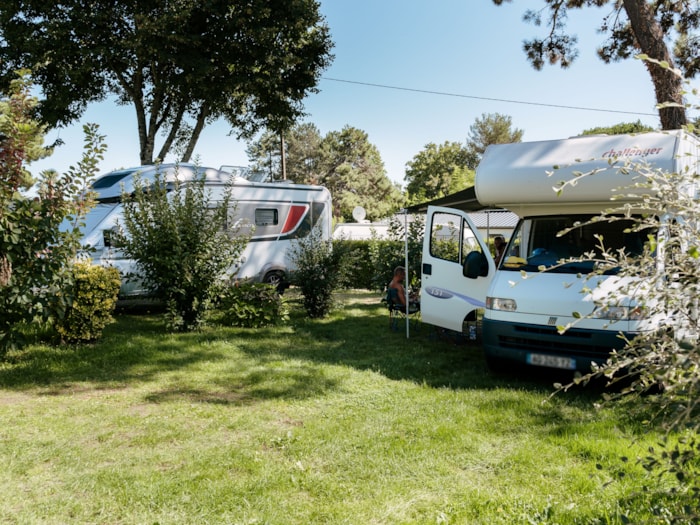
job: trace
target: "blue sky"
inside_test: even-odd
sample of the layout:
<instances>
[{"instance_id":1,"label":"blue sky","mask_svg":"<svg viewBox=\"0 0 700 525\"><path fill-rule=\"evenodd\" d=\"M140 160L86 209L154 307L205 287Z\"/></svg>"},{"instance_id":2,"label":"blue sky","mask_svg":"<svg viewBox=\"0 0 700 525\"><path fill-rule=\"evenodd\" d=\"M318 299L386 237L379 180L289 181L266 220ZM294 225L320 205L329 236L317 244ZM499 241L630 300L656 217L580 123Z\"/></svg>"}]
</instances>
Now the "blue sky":
<instances>
[{"instance_id":1,"label":"blue sky","mask_svg":"<svg viewBox=\"0 0 700 525\"><path fill-rule=\"evenodd\" d=\"M403 185L406 164L430 142L466 141L470 125L484 113L499 113L513 117L513 126L524 130L524 141L564 138L592 127L639 120L646 124L658 127L653 88L643 63L633 60L606 65L597 58L594 50L605 38L595 31L609 7L571 11L568 27L579 39L579 57L568 70L550 65L538 73L526 62L521 42L546 30L521 21L526 5L532 8L544 5L542 0L509 3L499 7L486 0L321 0L321 9L331 29L335 59L318 86L319 93L310 95L305 102L306 121L314 123L323 134L349 125L364 130L380 152L390 179ZM96 122L105 136L109 149L100 167L102 172L139 165L137 132L133 107L107 102L91 105L78 124L48 133L47 142L59 137L66 143L49 158L29 166L33 173L50 167L62 172L80 159L83 141L82 124ZM195 151L203 166L248 165L244 143L237 141L223 121L206 128Z\"/></svg>"}]
</instances>

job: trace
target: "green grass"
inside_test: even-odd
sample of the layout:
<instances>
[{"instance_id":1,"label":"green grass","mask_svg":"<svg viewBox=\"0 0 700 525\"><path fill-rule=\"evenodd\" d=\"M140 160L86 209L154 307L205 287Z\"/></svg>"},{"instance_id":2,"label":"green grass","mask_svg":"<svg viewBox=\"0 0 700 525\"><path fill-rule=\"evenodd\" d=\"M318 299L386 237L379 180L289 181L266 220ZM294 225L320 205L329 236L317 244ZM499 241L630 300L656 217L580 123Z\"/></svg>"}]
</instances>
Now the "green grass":
<instances>
[{"instance_id":1,"label":"green grass","mask_svg":"<svg viewBox=\"0 0 700 525\"><path fill-rule=\"evenodd\" d=\"M158 315L121 315L95 346L53 348L36 345L9 356L0 368L0 523L15 524L155 524L418 524L622 523L622 513L637 522L652 516L643 487L653 483L634 460L659 438L627 407L593 409L594 392L582 391L550 398L552 378L494 377L488 373L479 347L436 340L426 325L410 339L388 329L387 313L374 293L345 294L343 307L326 320L308 320L295 308L289 325L257 330L211 327L194 334L167 334Z\"/></svg>"}]
</instances>

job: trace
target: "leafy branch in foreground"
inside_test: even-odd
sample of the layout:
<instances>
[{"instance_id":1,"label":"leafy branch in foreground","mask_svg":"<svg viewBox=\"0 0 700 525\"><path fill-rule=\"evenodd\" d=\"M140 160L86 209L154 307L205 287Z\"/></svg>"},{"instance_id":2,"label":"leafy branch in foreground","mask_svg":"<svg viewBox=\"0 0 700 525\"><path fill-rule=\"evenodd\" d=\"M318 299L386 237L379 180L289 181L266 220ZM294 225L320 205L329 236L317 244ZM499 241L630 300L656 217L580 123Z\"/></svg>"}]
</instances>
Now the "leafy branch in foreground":
<instances>
[{"instance_id":1,"label":"leafy branch in foreground","mask_svg":"<svg viewBox=\"0 0 700 525\"><path fill-rule=\"evenodd\" d=\"M631 257L623 250L614 251L605 247L605 238L599 237L596 253L588 253L585 260L595 260L597 267L586 279L614 272L619 287L602 294L596 302L597 311L630 304L647 329L626 342L624 348L613 352L607 362L561 389L603 378L614 388L604 394L604 402L615 402L629 397L651 416L650 423L661 424L668 436L640 462L648 470L659 475L666 482L645 497L664 501L667 523L691 523L700 518L692 502L700 496L698 432L700 428L700 351L699 343L700 251L700 203L697 198L700 176L694 167L675 173L669 173L642 163L627 163L621 167L633 175L633 183L619 192L625 202L604 212L592 221L632 221L626 232L643 233L648 242L638 257ZM689 155L697 155L697 150L690 146ZM680 136L686 140L692 140L688 134ZM589 288L588 293L597 291Z\"/></svg>"},{"instance_id":2,"label":"leafy branch in foreground","mask_svg":"<svg viewBox=\"0 0 700 525\"><path fill-rule=\"evenodd\" d=\"M77 167L71 166L66 174L60 175L53 171L42 172L34 181L24 165L49 153L41 147L44 129L33 118L38 101L30 95L30 77L23 73L13 84L8 97L0 101L0 355L22 342L21 326L33 323L43 323L62 318L71 300L68 291L72 282L70 266L80 250L81 226L83 219L93 204L92 193L87 189L105 149L102 136L98 134L96 125L84 125L85 145L83 157Z\"/></svg>"}]
</instances>

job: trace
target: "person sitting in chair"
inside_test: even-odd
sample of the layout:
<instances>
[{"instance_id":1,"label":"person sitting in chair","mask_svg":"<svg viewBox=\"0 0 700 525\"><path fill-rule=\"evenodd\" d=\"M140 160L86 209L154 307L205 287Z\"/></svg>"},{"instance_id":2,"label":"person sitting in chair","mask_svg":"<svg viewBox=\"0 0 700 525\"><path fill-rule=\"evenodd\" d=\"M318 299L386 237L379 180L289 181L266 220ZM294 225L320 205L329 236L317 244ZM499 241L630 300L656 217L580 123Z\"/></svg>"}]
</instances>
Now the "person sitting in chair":
<instances>
[{"instance_id":1,"label":"person sitting in chair","mask_svg":"<svg viewBox=\"0 0 700 525\"><path fill-rule=\"evenodd\" d=\"M395 268L392 280L389 284L388 289L390 301L397 305L401 305L405 311L407 297L403 283L406 276L405 268L402 265ZM417 311L419 308L419 303L412 301L409 297L409 311Z\"/></svg>"}]
</instances>

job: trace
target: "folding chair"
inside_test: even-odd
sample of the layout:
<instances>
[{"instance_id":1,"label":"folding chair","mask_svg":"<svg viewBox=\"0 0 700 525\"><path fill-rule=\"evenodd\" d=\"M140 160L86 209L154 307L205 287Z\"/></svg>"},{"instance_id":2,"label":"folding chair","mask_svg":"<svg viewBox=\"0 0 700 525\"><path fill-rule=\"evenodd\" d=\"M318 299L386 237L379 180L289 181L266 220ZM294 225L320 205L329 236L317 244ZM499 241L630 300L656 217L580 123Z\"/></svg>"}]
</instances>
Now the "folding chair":
<instances>
[{"instance_id":1,"label":"folding chair","mask_svg":"<svg viewBox=\"0 0 700 525\"><path fill-rule=\"evenodd\" d=\"M385 300L389 311L389 327L394 331L398 331L401 327L405 325L406 313L405 306L399 302L396 289L392 288L387 288L387 292ZM420 324L420 303L409 302L409 307L408 316L414 326L419 328Z\"/></svg>"}]
</instances>

